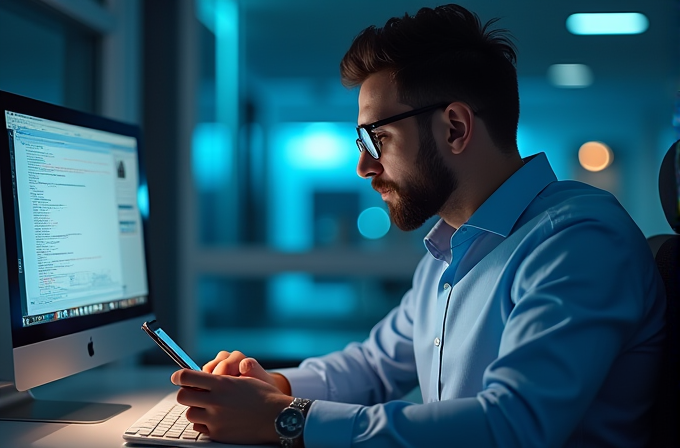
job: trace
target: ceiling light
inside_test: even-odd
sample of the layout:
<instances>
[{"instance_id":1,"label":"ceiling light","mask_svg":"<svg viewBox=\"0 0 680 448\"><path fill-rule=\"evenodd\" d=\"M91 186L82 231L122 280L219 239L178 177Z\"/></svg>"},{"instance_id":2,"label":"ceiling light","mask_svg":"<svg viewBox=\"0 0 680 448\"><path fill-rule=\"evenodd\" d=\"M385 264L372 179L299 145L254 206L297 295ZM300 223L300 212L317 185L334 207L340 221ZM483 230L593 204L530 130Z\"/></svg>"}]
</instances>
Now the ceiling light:
<instances>
[{"instance_id":1,"label":"ceiling light","mask_svg":"<svg viewBox=\"0 0 680 448\"><path fill-rule=\"evenodd\" d=\"M557 87L568 88L583 88L593 84L593 75L592 71L587 65L581 64L553 64L548 68L547 76L550 82Z\"/></svg>"},{"instance_id":2,"label":"ceiling light","mask_svg":"<svg viewBox=\"0 0 680 448\"><path fill-rule=\"evenodd\" d=\"M646 16L640 13L578 13L568 16L566 23L567 28L572 34L581 35L605 35L628 34L640 34L648 30L649 22Z\"/></svg>"}]
</instances>

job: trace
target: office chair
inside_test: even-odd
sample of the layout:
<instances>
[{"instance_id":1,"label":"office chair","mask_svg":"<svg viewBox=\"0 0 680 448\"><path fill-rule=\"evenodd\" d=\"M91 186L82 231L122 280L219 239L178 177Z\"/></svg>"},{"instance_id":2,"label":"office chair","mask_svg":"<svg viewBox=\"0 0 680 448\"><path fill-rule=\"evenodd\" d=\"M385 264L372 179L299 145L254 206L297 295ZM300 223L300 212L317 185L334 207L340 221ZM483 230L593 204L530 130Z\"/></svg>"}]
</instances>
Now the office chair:
<instances>
[{"instance_id":1,"label":"office chair","mask_svg":"<svg viewBox=\"0 0 680 448\"><path fill-rule=\"evenodd\" d=\"M652 438L648 446L652 448L680 447L680 282L680 148L680 140L672 145L663 160L660 168L659 179L659 191L662 207L668 222L675 233L671 235L657 235L648 238L648 242L654 254L655 260L663 279L667 296L666 323L666 336L662 369L657 399L652 411L653 427Z\"/></svg>"}]
</instances>

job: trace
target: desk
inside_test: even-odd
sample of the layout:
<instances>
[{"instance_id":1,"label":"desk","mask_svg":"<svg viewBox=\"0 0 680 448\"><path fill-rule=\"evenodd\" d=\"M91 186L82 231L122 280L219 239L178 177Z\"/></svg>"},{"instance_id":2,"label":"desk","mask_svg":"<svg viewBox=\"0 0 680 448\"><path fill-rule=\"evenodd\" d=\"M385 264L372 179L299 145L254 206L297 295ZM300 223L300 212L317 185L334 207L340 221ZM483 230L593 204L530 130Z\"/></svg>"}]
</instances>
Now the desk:
<instances>
[{"instance_id":1,"label":"desk","mask_svg":"<svg viewBox=\"0 0 680 448\"><path fill-rule=\"evenodd\" d=\"M118 403L131 405L131 408L102 423L92 424L71 424L41 423L14 421L0 421L0 448L120 448L125 446L122 437L124 431L163 397L178 388L170 383L170 375L177 369L173 367L126 367L104 366L60 380L60 381L36 388L33 392L36 398L43 399Z\"/></svg>"}]
</instances>

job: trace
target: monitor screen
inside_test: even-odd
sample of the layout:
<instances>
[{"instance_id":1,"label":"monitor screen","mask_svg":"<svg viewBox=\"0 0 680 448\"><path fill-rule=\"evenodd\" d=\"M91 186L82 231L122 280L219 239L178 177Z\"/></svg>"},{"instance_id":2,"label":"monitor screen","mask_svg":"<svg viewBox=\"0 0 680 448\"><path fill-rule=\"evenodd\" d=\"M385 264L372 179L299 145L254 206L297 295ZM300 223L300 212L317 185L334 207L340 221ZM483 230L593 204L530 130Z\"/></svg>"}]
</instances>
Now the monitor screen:
<instances>
[{"instance_id":1,"label":"monitor screen","mask_svg":"<svg viewBox=\"0 0 680 448\"><path fill-rule=\"evenodd\" d=\"M145 238L148 203L140 131L137 126L123 123L6 93L0 91L0 114L5 135L0 141L0 178L7 280L7 291L0 291L0 299L9 302L9 318L0 324L11 329L15 384L20 391L129 354L135 349L125 346L124 337L132 337L142 348L148 345L140 328L142 321L149 318L152 311L146 261ZM54 352L68 361L54 370L56 374L28 379L26 371L36 367L32 358L45 351ZM135 334L126 335L132 327L137 329Z\"/></svg>"}]
</instances>

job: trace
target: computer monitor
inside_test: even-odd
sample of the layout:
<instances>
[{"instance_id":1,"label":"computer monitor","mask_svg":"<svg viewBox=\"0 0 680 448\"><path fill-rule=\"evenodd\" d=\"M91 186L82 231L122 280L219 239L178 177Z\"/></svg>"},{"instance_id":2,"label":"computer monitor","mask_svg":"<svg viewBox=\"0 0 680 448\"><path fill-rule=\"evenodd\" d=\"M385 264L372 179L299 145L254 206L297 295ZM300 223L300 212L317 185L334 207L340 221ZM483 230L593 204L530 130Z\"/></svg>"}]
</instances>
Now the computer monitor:
<instances>
[{"instance_id":1,"label":"computer monitor","mask_svg":"<svg viewBox=\"0 0 680 448\"><path fill-rule=\"evenodd\" d=\"M153 319L145 246L145 234L148 204L141 138L139 127L0 91L0 123L5 134L0 139L0 187L2 204L0 222L0 419L59 421L102 421L127 407L123 405L40 401L33 398L29 389L133 354L153 344L140 328L144 321Z\"/></svg>"}]
</instances>

